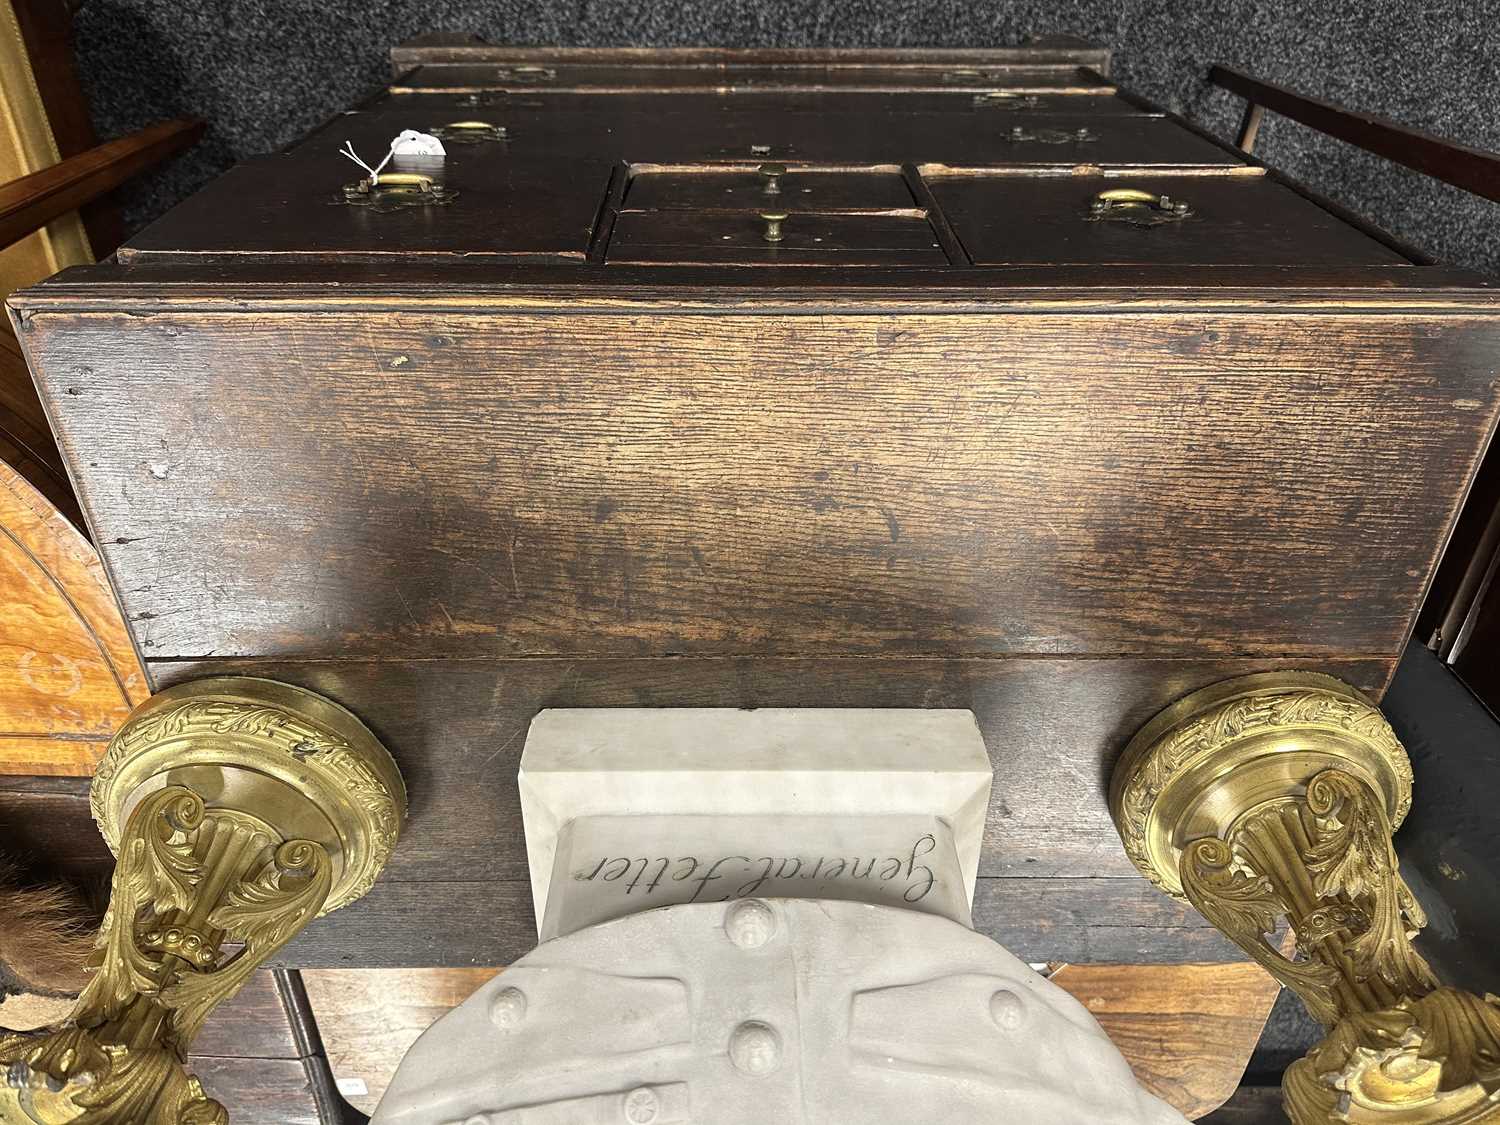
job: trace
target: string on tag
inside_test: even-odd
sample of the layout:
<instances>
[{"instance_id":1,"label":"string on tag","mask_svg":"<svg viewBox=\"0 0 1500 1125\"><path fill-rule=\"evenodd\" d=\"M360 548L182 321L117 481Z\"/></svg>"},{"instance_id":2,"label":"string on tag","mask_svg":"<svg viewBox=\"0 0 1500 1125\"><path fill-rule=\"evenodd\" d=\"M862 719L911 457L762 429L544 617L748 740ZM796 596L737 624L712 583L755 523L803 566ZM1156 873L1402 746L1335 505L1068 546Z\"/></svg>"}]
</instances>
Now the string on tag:
<instances>
[{"instance_id":1,"label":"string on tag","mask_svg":"<svg viewBox=\"0 0 1500 1125\"><path fill-rule=\"evenodd\" d=\"M354 150L351 142L346 140L344 148L339 150L340 154L356 163L369 174L371 186L379 186L379 173L393 157L395 149L393 144L379 165L373 168L364 161Z\"/></svg>"}]
</instances>

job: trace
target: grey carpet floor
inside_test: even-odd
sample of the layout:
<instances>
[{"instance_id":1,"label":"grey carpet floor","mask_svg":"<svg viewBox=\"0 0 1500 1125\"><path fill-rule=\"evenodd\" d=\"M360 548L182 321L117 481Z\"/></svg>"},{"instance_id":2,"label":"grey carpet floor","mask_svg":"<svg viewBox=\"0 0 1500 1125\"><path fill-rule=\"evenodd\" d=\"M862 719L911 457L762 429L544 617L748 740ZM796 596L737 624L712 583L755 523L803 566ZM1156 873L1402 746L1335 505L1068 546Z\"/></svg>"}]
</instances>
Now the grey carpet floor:
<instances>
[{"instance_id":1,"label":"grey carpet floor","mask_svg":"<svg viewBox=\"0 0 1500 1125\"><path fill-rule=\"evenodd\" d=\"M139 227L240 158L278 149L383 83L389 45L430 29L474 31L495 42L546 45L925 46L1009 45L1034 35L1070 32L1114 47L1117 78L1136 91L1230 138L1241 110L1240 100L1205 84L1207 65L1225 61L1274 82L1489 149L1500 149L1500 0L1375 0L1362 4L1307 0L1257 3L1246 0L1062 0L813 0L561 0L554 2L451 0L86 0L77 22L79 60L101 135L111 137L170 115L193 114L211 122L211 133L200 147L126 192L127 221ZM1273 116L1262 131L1259 156L1442 261L1500 274L1499 207L1411 172Z\"/></svg>"},{"instance_id":2,"label":"grey carpet floor","mask_svg":"<svg viewBox=\"0 0 1500 1125\"><path fill-rule=\"evenodd\" d=\"M1209 63L1224 62L1304 92L1489 149L1500 149L1500 0L1376 0L1370 3L1126 0L849 0L821 3L792 0L565 0L557 2L434 0L326 0L87 0L78 17L77 55L100 133L109 138L172 115L195 115L211 123L201 146L125 191L127 222L138 228L241 158L281 148L386 81L388 46L431 29L473 31L494 42L535 45L964 46L1014 45L1031 36L1071 32L1115 48L1115 75L1124 85L1230 139L1243 104L1204 81ZM1440 260L1500 275L1500 206L1457 191L1273 115L1261 132L1259 156ZM1289 993L1269 1025L1259 1065L1273 1075L1321 1034Z\"/></svg>"}]
</instances>

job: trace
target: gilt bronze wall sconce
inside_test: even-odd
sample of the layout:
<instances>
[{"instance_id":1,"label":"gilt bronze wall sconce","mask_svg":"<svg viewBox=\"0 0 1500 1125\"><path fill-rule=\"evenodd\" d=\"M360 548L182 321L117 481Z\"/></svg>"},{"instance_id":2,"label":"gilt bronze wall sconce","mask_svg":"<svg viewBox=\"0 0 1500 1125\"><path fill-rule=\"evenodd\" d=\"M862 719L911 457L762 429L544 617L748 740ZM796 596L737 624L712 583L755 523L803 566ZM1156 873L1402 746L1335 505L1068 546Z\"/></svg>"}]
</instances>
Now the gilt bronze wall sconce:
<instances>
[{"instance_id":1,"label":"gilt bronze wall sconce","mask_svg":"<svg viewBox=\"0 0 1500 1125\"><path fill-rule=\"evenodd\" d=\"M1461 1123L1500 1121L1500 1000L1441 986L1412 942L1427 920L1399 873L1391 838L1412 803L1412 772L1405 751L1376 706L1359 691L1330 677L1309 673L1269 673L1231 680L1188 695L1151 720L1129 744L1113 776L1109 804L1129 856L1142 873L1165 892L1188 903L1303 1000L1329 1034L1286 1072L1282 1086L1286 1110L1296 1125L1330 1122ZM1285 955L1287 930L1296 950Z\"/></svg>"},{"instance_id":2,"label":"gilt bronze wall sconce","mask_svg":"<svg viewBox=\"0 0 1500 1125\"><path fill-rule=\"evenodd\" d=\"M110 903L94 957L95 972L65 1025L42 1035L0 1037L0 1064L8 1068L0 1105L43 1125L224 1125L229 1115L185 1069L188 1049L212 1009L239 990L254 972L315 918L348 904L367 892L391 855L405 814L405 787L393 760L372 734L348 711L313 692L266 680L224 676L167 688L136 709L114 737L95 774L90 797L95 820L117 858Z\"/></svg>"}]
</instances>

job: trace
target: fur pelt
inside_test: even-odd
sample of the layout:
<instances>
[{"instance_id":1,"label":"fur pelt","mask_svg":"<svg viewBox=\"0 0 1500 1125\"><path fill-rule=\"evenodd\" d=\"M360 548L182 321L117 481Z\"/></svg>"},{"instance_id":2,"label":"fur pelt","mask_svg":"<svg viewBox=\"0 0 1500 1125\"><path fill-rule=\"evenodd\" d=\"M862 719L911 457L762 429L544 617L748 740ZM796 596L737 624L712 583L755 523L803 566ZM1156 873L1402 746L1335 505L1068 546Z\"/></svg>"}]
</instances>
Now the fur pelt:
<instances>
[{"instance_id":1,"label":"fur pelt","mask_svg":"<svg viewBox=\"0 0 1500 1125\"><path fill-rule=\"evenodd\" d=\"M32 887L23 885L11 867L0 861L0 997L23 992L54 997L74 997L86 984L85 965L96 941L92 912L81 896L59 885Z\"/></svg>"}]
</instances>

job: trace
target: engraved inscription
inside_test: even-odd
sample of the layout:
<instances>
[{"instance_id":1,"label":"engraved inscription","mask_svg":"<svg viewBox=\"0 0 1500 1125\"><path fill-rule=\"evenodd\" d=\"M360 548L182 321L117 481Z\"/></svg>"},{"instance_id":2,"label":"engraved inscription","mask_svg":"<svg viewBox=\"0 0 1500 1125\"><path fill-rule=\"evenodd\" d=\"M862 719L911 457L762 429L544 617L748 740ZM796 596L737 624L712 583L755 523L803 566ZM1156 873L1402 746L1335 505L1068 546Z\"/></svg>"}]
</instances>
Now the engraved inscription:
<instances>
[{"instance_id":1,"label":"engraved inscription","mask_svg":"<svg viewBox=\"0 0 1500 1125\"><path fill-rule=\"evenodd\" d=\"M901 900L914 905L928 896L938 882L933 868L922 861L938 847L935 837L930 833L918 837L909 848L896 855L826 856L822 855L750 856L746 855L664 856L590 856L572 872L572 879L581 883L616 884L624 895L649 897L661 890L675 902L725 901L751 897L824 897L833 888L862 882L887 884L889 890L899 890ZM691 887L690 897L681 898L681 891Z\"/></svg>"}]
</instances>

